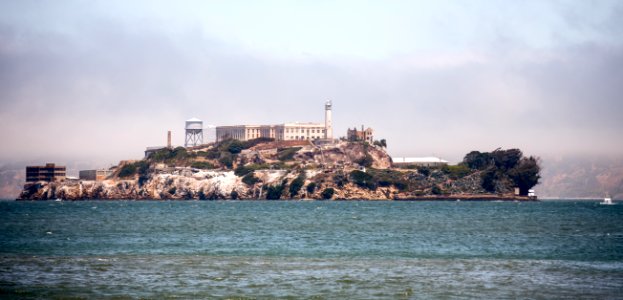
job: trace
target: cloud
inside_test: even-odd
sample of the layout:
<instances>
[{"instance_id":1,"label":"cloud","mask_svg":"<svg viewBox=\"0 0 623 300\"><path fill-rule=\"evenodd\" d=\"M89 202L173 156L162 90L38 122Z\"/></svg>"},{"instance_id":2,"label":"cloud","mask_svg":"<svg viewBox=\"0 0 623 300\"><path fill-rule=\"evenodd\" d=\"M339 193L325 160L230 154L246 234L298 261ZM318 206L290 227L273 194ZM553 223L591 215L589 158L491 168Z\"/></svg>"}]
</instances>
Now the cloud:
<instances>
[{"instance_id":1,"label":"cloud","mask_svg":"<svg viewBox=\"0 0 623 300\"><path fill-rule=\"evenodd\" d=\"M212 35L201 26L191 26L170 30L162 27L156 19L130 23L103 16L88 15L71 24L80 26L27 26L19 22L0 22L0 117L3 121L0 135L5 142L0 152L0 160L31 159L45 153L46 157L76 157L110 161L141 157L144 146L164 144L166 130L173 130L175 143L183 143L183 121L195 115L207 124L226 125L244 123L277 123L293 121L323 121L322 106L326 99L334 100L335 129L343 135L347 127L366 125L374 127L378 138L387 138L391 154L409 156L436 154L456 161L473 149L490 150L500 147L520 147L525 153L539 155L559 152L620 153L623 104L619 96L623 65L623 47L619 40L605 42L600 39L561 44L551 47L532 47L505 30L499 39L487 39L487 46L449 48L445 50L413 49L383 58L368 59L341 55L331 56L310 55L287 57L250 48ZM596 22L591 28L616 25L609 22Z\"/></svg>"}]
</instances>

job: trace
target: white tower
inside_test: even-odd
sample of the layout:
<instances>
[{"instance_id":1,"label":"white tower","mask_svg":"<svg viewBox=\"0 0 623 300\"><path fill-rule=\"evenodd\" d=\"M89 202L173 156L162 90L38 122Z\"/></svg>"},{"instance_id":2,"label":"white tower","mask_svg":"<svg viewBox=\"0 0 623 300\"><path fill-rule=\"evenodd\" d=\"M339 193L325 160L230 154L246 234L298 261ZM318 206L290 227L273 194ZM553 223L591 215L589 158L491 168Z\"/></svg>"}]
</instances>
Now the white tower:
<instances>
[{"instance_id":1,"label":"white tower","mask_svg":"<svg viewBox=\"0 0 623 300\"><path fill-rule=\"evenodd\" d=\"M203 144L203 122L196 118L192 118L186 121L185 132L186 132L185 137L185 147L189 147L196 146Z\"/></svg>"},{"instance_id":2,"label":"white tower","mask_svg":"<svg viewBox=\"0 0 623 300\"><path fill-rule=\"evenodd\" d=\"M325 138L331 140L333 139L332 115L332 104L331 100L327 100L325 104Z\"/></svg>"}]
</instances>

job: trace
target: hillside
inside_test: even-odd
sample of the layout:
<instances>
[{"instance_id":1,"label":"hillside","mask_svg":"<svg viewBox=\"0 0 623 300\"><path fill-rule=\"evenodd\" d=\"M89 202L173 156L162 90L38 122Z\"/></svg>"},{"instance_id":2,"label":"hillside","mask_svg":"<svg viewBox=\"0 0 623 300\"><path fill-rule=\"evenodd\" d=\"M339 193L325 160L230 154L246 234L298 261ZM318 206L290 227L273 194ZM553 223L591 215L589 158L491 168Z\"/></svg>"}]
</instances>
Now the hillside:
<instances>
[{"instance_id":1,"label":"hillside","mask_svg":"<svg viewBox=\"0 0 623 300\"><path fill-rule=\"evenodd\" d=\"M391 159L382 147L360 142L341 142L337 144L318 146L306 141L275 142L269 139L258 139L245 142L230 140L219 143L186 149L181 147L161 150L140 161L124 161L117 166L111 178L102 182L69 180L61 183L44 183L26 184L19 199L205 199L368 199L372 200L405 199L513 199L514 184L506 173L513 173L495 166L484 165L472 168L465 164L435 168L391 169ZM519 166L520 151L519 156L511 167ZM506 152L500 152L501 157L506 158Z\"/></svg>"}]
</instances>

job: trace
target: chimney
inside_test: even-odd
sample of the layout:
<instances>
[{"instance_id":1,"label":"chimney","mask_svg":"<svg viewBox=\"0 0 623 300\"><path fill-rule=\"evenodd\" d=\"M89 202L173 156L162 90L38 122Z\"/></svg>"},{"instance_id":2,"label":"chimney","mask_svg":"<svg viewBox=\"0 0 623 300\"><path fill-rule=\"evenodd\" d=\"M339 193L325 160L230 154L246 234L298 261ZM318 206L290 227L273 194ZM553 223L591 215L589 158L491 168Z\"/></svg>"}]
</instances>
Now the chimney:
<instances>
[{"instance_id":1,"label":"chimney","mask_svg":"<svg viewBox=\"0 0 623 300\"><path fill-rule=\"evenodd\" d=\"M171 141L171 132L169 129L167 136L167 148L172 148Z\"/></svg>"}]
</instances>

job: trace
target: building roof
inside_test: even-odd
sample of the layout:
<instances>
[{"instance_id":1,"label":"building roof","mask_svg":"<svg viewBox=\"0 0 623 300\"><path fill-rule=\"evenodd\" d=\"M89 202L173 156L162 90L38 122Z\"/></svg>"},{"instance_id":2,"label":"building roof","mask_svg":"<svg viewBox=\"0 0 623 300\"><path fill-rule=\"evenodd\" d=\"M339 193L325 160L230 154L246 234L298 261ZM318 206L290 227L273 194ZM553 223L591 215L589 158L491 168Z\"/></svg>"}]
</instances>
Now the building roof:
<instances>
[{"instance_id":1,"label":"building roof","mask_svg":"<svg viewBox=\"0 0 623 300\"><path fill-rule=\"evenodd\" d=\"M192 118L187 120L185 121L187 122L202 122L201 120L195 117Z\"/></svg>"}]
</instances>

